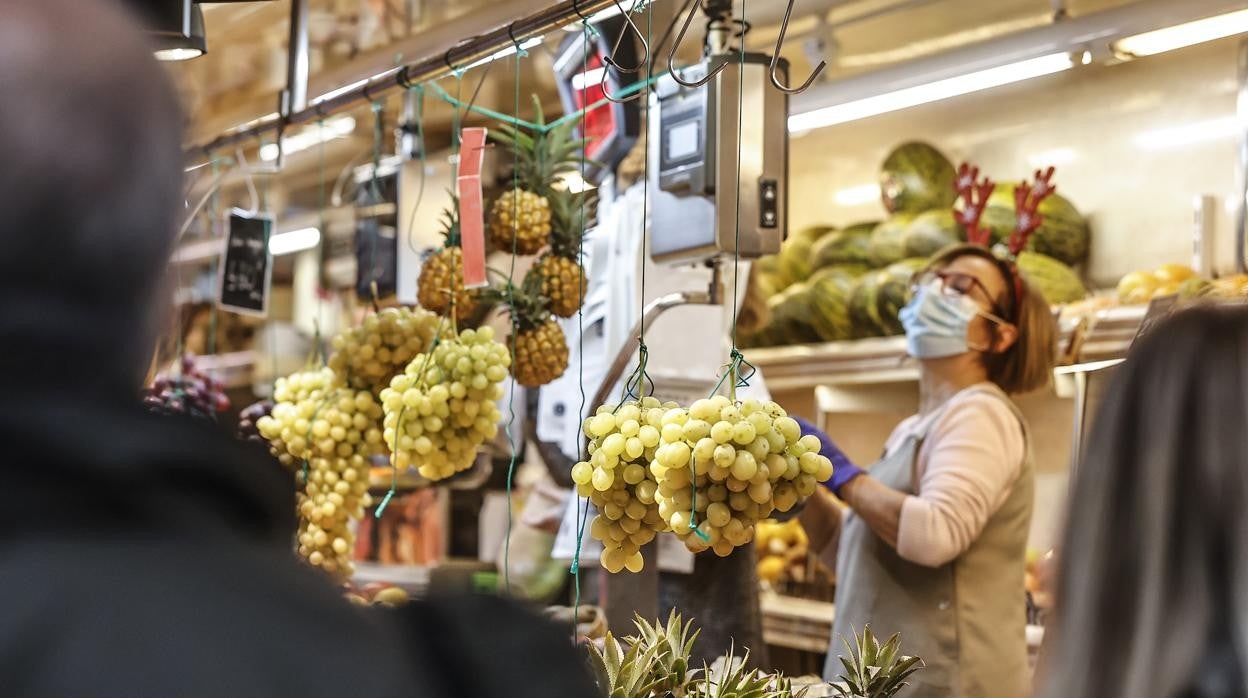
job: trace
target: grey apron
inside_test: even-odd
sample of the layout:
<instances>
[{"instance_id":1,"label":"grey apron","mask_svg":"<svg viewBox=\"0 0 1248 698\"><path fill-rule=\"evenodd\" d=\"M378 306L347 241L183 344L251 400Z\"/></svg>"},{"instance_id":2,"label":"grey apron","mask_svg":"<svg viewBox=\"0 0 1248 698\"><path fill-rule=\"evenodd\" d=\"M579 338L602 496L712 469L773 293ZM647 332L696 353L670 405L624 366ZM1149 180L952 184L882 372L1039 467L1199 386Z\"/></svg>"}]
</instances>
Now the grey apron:
<instances>
[{"instance_id":1,"label":"grey apron","mask_svg":"<svg viewBox=\"0 0 1248 698\"><path fill-rule=\"evenodd\" d=\"M852 635L869 623L874 634L882 639L900 631L902 652L921 658L926 666L911 676L910 686L899 695L914 698L934 696L1012 698L1029 694L1025 633L1025 553L1034 501L1032 460L1026 424L1016 406L997 387L983 385L966 389L991 394L1004 401L1023 425L1026 448L1021 472L1004 504L991 515L979 537L956 560L934 569L904 560L851 511L846 519L841 536L838 560L835 617L832 642L823 674L831 680L844 671L837 657L846 652L841 637L853 644ZM918 452L934 417L925 429L868 469L871 476L888 486L908 494L917 494L916 467Z\"/></svg>"}]
</instances>

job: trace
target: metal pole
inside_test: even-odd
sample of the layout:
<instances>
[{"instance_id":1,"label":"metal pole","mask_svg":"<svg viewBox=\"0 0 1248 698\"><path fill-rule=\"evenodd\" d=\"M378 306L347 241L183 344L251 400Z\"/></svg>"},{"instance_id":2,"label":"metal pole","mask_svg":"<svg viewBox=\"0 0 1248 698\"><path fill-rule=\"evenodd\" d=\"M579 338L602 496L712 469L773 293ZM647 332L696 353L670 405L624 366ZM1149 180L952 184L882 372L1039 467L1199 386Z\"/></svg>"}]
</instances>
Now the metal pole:
<instances>
[{"instance_id":1,"label":"metal pole","mask_svg":"<svg viewBox=\"0 0 1248 698\"><path fill-rule=\"evenodd\" d=\"M1241 134L1240 150L1237 163L1236 196L1236 218L1235 261L1237 272L1241 274L1248 273L1248 258L1246 258L1246 235L1248 235L1248 40L1244 40L1239 43L1238 60L1238 80L1237 113Z\"/></svg>"},{"instance_id":2,"label":"metal pole","mask_svg":"<svg viewBox=\"0 0 1248 698\"><path fill-rule=\"evenodd\" d=\"M535 37L540 36L612 6L615 0L564 0L548 8L467 40L448 50L399 67L387 70L366 80L362 84L313 101L283 117L277 115L265 117L223 133L212 140L188 148L186 154L191 157L201 156L275 130L282 126L309 122L362 103L373 101L390 90L443 77L474 62Z\"/></svg>"},{"instance_id":3,"label":"metal pole","mask_svg":"<svg viewBox=\"0 0 1248 698\"><path fill-rule=\"evenodd\" d=\"M309 71L308 6L307 0L291 0L291 9L289 25L289 36L287 66L287 83L281 110L282 115L288 117L292 114L306 109Z\"/></svg>"}]
</instances>

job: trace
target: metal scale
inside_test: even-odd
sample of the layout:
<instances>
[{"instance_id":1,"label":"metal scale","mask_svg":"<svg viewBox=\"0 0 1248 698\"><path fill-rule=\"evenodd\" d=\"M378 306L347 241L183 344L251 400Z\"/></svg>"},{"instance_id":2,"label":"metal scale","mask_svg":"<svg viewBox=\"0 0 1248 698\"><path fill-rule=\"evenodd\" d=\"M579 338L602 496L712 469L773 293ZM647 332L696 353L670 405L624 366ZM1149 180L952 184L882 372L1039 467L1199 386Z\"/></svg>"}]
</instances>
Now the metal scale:
<instances>
[{"instance_id":1,"label":"metal scale","mask_svg":"<svg viewBox=\"0 0 1248 698\"><path fill-rule=\"evenodd\" d=\"M779 55L794 2L789 1L773 56L741 52L731 44L742 40L749 24L732 17L732 0L703 0L694 2L668 54L668 69L651 90L649 127L650 189L652 200L650 250L653 261L670 266L709 266L713 271L708 290L673 293L648 303L631 334L640 334L642 322L650 326L665 310L682 305L721 305L724 298L721 268L735 258L752 259L778 252L787 230L788 147L788 96L806 90L827 65L822 62L800 87L787 86L788 64ZM644 545L645 570L626 579L602 574L599 591L611 627L628 627L635 612L650 619L658 613L657 544ZM683 69L673 67L675 55L699 9L708 17L703 61ZM630 343L616 355L591 404L603 404L631 361L635 347Z\"/></svg>"}]
</instances>

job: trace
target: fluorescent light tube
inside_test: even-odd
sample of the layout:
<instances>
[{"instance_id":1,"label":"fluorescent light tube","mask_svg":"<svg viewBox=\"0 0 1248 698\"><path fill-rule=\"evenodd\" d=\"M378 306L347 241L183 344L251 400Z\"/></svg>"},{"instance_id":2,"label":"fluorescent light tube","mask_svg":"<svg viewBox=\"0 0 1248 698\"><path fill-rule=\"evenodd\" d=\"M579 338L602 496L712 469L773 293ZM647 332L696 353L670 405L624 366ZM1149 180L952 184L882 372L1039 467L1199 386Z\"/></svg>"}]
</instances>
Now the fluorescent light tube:
<instances>
[{"instance_id":1,"label":"fluorescent light tube","mask_svg":"<svg viewBox=\"0 0 1248 698\"><path fill-rule=\"evenodd\" d=\"M472 69L512 55L517 52L516 46L512 45L498 51L491 55L473 62L461 70L465 71ZM519 46L520 50L526 50L540 45L543 41L543 36L537 36L521 42Z\"/></svg>"},{"instance_id":2,"label":"fluorescent light tube","mask_svg":"<svg viewBox=\"0 0 1248 698\"><path fill-rule=\"evenodd\" d=\"M845 188L836 192L833 197L835 204L842 206L858 206L881 201L881 191L878 184L871 183Z\"/></svg>"},{"instance_id":3,"label":"fluorescent light tube","mask_svg":"<svg viewBox=\"0 0 1248 698\"><path fill-rule=\"evenodd\" d=\"M1059 72L1073 67L1074 62L1068 53L1062 52L1042 56L944 79L790 116L788 126L790 131L802 131L839 124L946 99Z\"/></svg>"},{"instance_id":4,"label":"fluorescent light tube","mask_svg":"<svg viewBox=\"0 0 1248 698\"><path fill-rule=\"evenodd\" d=\"M342 116L328 119L323 124L306 128L296 134L283 138L281 148L288 155L305 150L341 137L347 136L354 132L356 125L355 119L350 116ZM262 146L259 151L260 158L264 161L273 161L277 159L281 151L276 143L269 143Z\"/></svg>"},{"instance_id":5,"label":"fluorescent light tube","mask_svg":"<svg viewBox=\"0 0 1248 698\"><path fill-rule=\"evenodd\" d=\"M1246 9L1152 31L1124 38L1112 44L1116 52L1137 57L1153 55L1243 33L1248 32L1248 9Z\"/></svg>"},{"instance_id":6,"label":"fluorescent light tube","mask_svg":"<svg viewBox=\"0 0 1248 698\"><path fill-rule=\"evenodd\" d=\"M313 227L309 227L281 233L272 236L269 241L269 253L274 256L279 256L314 248L320 243L321 236L320 229Z\"/></svg>"}]
</instances>

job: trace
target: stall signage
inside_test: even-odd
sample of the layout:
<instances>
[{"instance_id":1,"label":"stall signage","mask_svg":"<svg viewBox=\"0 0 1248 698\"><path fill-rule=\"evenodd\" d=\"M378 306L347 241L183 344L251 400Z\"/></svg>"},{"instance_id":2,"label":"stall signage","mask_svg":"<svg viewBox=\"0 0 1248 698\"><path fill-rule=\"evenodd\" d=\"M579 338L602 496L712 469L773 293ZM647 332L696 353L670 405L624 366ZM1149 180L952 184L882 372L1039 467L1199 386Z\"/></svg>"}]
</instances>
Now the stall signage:
<instances>
[{"instance_id":1,"label":"stall signage","mask_svg":"<svg viewBox=\"0 0 1248 698\"><path fill-rule=\"evenodd\" d=\"M461 133L461 146L457 176L457 187L460 210L460 227L464 285L468 288L478 288L487 285L485 259L484 220L481 175L487 132L487 128L464 128Z\"/></svg>"},{"instance_id":2,"label":"stall signage","mask_svg":"<svg viewBox=\"0 0 1248 698\"><path fill-rule=\"evenodd\" d=\"M269 243L273 222L268 216L250 214L236 209L230 215L224 255L219 272L219 292L218 303L221 308L244 314L262 316L266 315L272 267Z\"/></svg>"}]
</instances>

